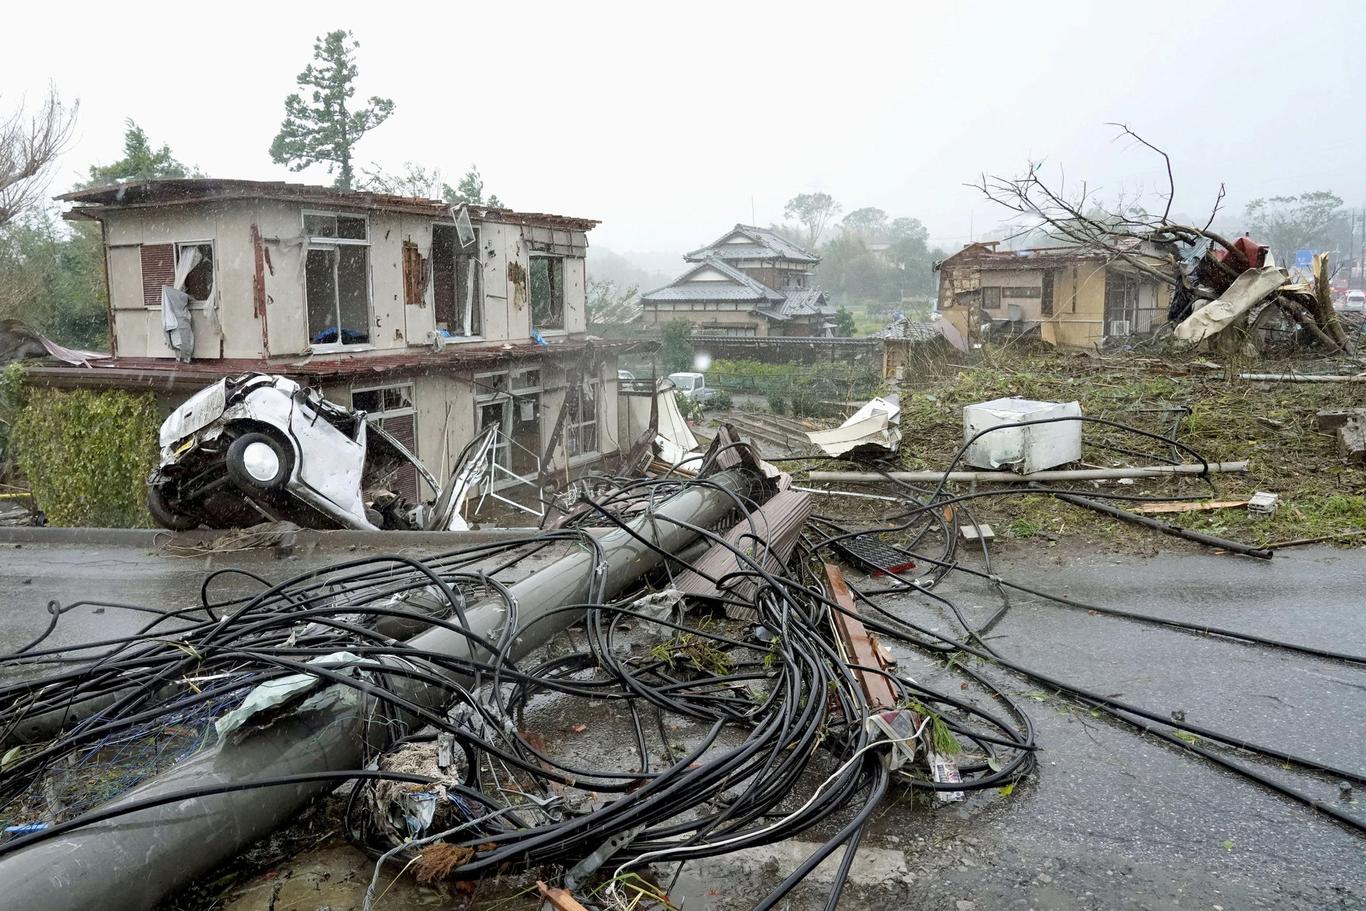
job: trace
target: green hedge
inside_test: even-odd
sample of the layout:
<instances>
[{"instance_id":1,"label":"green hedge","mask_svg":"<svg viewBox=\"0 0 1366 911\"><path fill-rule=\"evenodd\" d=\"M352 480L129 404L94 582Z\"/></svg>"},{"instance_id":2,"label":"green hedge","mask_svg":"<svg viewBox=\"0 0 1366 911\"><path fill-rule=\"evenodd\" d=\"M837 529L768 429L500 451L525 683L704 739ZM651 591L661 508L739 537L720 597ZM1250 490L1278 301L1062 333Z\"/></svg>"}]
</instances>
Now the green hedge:
<instances>
[{"instance_id":1,"label":"green hedge","mask_svg":"<svg viewBox=\"0 0 1366 911\"><path fill-rule=\"evenodd\" d=\"M883 383L878 370L868 366L843 363L799 364L770 364L752 360L715 360L706 373L706 381L708 386L736 393L772 395L788 398L794 397L794 391L819 385L828 393L839 397L862 398L871 396Z\"/></svg>"},{"instance_id":2,"label":"green hedge","mask_svg":"<svg viewBox=\"0 0 1366 911\"><path fill-rule=\"evenodd\" d=\"M147 527L152 524L146 508L146 480L157 460L158 411L152 394L105 390L72 390L27 389L9 440L13 455L49 524L56 526Z\"/></svg>"}]
</instances>

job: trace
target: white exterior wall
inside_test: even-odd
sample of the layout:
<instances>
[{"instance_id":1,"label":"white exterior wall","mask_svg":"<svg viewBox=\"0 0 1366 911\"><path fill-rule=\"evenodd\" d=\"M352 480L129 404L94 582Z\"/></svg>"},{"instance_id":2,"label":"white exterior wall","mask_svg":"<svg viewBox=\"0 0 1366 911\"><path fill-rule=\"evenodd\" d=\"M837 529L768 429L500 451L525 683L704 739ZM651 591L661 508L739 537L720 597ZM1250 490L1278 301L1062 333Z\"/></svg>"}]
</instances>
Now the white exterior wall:
<instances>
[{"instance_id":1,"label":"white exterior wall","mask_svg":"<svg viewBox=\"0 0 1366 911\"><path fill-rule=\"evenodd\" d=\"M116 349L122 356L174 358L162 332L160 307L144 307L140 246L193 241L214 241L215 275L213 302L217 311L216 321L210 308L195 304L192 313L196 358L253 357L260 356L260 332L252 312L252 280L254 272L250 234L253 205L247 201L227 201L206 205L129 211L110 218L106 224L106 241Z\"/></svg>"},{"instance_id":2,"label":"white exterior wall","mask_svg":"<svg viewBox=\"0 0 1366 911\"><path fill-rule=\"evenodd\" d=\"M416 243L424 259L430 259L433 218L273 200L230 200L200 204L110 211L106 217L106 242L117 353L125 357L174 357L162 334L159 307L144 307L140 245L212 240L215 245L215 321L210 309L196 306L192 317L195 336L194 359L225 357L251 359L300 355L309 348L304 277L303 211L368 216L370 249L371 343L328 350L346 354L377 355L429 344L428 334L434 327L434 293L429 281L421 304L405 304L402 253L404 240ZM452 341L453 345L489 342L525 343L531 336L529 289L526 280L531 259L525 238L532 228L490 222L478 225L483 266L484 334L480 339ZM565 329L553 335L586 333L586 263L583 257L564 257ZM256 267L251 230L257 225L263 244L267 344L262 343L262 325L255 312L253 289Z\"/></svg>"}]
</instances>

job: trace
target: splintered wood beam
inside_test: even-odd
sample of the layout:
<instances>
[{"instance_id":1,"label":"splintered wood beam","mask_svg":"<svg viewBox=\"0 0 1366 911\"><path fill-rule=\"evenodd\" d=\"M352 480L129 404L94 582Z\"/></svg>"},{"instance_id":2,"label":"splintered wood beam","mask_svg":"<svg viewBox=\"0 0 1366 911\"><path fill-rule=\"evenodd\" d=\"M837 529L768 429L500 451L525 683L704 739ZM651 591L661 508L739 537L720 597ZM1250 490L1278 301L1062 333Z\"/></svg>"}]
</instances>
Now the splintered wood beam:
<instances>
[{"instance_id":1,"label":"splintered wood beam","mask_svg":"<svg viewBox=\"0 0 1366 911\"><path fill-rule=\"evenodd\" d=\"M537 881L537 888L543 898L557 911L589 911L575 899L569 890L561 888L548 886L542 881Z\"/></svg>"},{"instance_id":2,"label":"splintered wood beam","mask_svg":"<svg viewBox=\"0 0 1366 911\"><path fill-rule=\"evenodd\" d=\"M852 595L839 568L831 564L824 564L824 571L832 599L844 610L832 613L833 624L843 646L852 669L863 690L870 707L875 710L894 708L897 704L897 691L884 674L859 668L887 668L888 664L876 640L857 617L857 609Z\"/></svg>"},{"instance_id":3,"label":"splintered wood beam","mask_svg":"<svg viewBox=\"0 0 1366 911\"><path fill-rule=\"evenodd\" d=\"M1132 511L1141 514L1179 513L1193 511L1206 511L1247 506L1249 501L1247 498L1235 499L1200 501L1170 501L1144 503L1133 506Z\"/></svg>"}]
</instances>

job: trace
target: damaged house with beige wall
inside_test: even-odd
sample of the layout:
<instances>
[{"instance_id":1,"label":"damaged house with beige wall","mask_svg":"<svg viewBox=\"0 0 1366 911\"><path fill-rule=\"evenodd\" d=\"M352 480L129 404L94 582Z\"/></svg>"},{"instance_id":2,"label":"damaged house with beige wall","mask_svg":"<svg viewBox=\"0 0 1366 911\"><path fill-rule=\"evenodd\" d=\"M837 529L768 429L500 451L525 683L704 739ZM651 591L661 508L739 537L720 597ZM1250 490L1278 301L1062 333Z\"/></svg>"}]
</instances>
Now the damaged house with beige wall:
<instances>
[{"instance_id":1,"label":"damaged house with beige wall","mask_svg":"<svg viewBox=\"0 0 1366 911\"><path fill-rule=\"evenodd\" d=\"M1167 320L1170 286L1137 267L1135 263L1170 272L1170 257L1157 250L1137 247L1125 256L1132 261L1093 249L1067 246L1020 250L998 250L998 242L973 243L939 263L939 310L965 340L978 343L989 337L1034 334L1055 346L1093 348L1149 334Z\"/></svg>"},{"instance_id":2,"label":"damaged house with beige wall","mask_svg":"<svg viewBox=\"0 0 1366 911\"><path fill-rule=\"evenodd\" d=\"M328 400L360 409L403 442L441 479L466 442L495 421L500 427L495 456L497 483L549 473L560 479L615 452L617 355L628 343L590 339L585 316L587 234L595 220L479 207L461 209L433 200L287 183L215 179L176 179L129 183L66 194L67 218L93 220L102 227L108 285L110 354L77 366L38 363L27 370L31 382L42 385L152 389L165 412L196 390L225 376L254 372L282 374L321 391ZM432 494L414 473L399 480L408 496Z\"/></svg>"}]
</instances>

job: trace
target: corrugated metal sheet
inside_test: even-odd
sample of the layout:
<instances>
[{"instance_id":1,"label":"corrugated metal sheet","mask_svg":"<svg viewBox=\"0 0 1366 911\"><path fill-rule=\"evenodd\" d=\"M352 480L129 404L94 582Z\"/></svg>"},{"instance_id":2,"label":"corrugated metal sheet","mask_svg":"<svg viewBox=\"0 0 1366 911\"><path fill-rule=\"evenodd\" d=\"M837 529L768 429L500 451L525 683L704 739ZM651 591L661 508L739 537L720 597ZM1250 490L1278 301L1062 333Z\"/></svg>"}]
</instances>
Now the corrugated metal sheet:
<instances>
[{"instance_id":1,"label":"corrugated metal sheet","mask_svg":"<svg viewBox=\"0 0 1366 911\"><path fill-rule=\"evenodd\" d=\"M724 537L725 544L714 544L695 564L695 569L689 569L674 579L672 585L687 594L711 598L732 597L746 603L752 600L761 580L757 580L748 564L742 565L728 544L748 555L768 572L780 573L793 552L813 506L810 494L789 489L778 492L748 517L731 528ZM719 580L721 590L710 579Z\"/></svg>"}]
</instances>

